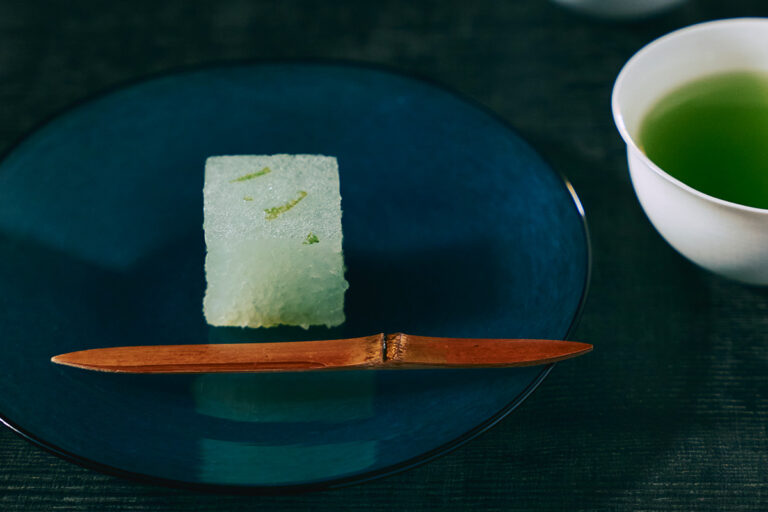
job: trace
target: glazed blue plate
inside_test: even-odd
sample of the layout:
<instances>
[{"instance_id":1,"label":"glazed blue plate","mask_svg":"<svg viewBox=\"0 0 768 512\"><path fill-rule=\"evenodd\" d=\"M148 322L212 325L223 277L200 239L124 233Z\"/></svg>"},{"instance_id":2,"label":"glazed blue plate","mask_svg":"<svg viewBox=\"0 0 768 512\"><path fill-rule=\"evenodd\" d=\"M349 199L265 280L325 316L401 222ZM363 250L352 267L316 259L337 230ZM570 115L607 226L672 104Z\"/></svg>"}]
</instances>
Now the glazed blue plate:
<instances>
[{"instance_id":1,"label":"glazed blue plate","mask_svg":"<svg viewBox=\"0 0 768 512\"><path fill-rule=\"evenodd\" d=\"M506 369L256 374L150 375L103 374L54 365L49 360L54 354L106 346L337 338L392 332L451 337L565 338L578 315L589 276L589 248L582 211L571 189L522 139L491 114L436 86L379 70L345 65L279 63L212 68L163 76L118 89L68 110L27 137L9 152L0 165L0 411L3 421L22 436L77 463L120 475L196 487L235 490L313 489L363 480L421 463L466 441L508 414L541 382L551 367ZM225 329L207 326L202 315L204 245L202 227L203 162L209 155L315 153L337 156L340 165L345 259L350 286L346 298L347 322L340 328Z\"/></svg>"}]
</instances>

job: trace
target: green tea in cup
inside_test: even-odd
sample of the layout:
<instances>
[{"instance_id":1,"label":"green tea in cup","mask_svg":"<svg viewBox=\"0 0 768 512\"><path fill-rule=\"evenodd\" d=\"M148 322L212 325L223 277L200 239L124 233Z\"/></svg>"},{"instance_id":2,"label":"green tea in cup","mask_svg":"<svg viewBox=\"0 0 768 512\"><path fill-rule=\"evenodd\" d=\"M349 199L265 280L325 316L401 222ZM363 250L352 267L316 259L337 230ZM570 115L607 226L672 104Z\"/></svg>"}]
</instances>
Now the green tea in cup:
<instances>
[{"instance_id":1,"label":"green tea in cup","mask_svg":"<svg viewBox=\"0 0 768 512\"><path fill-rule=\"evenodd\" d=\"M675 178L695 189L708 195L738 204L759 208L768 209L768 73L757 71L741 71L715 74L696 79L681 86L664 96L652 106L641 122L638 144L653 163Z\"/></svg>"},{"instance_id":2,"label":"green tea in cup","mask_svg":"<svg viewBox=\"0 0 768 512\"><path fill-rule=\"evenodd\" d=\"M629 59L617 77L612 94L611 107L618 131L626 144L628 166L632 185L642 209L661 236L682 255L702 267L723 276L750 284L768 286L768 18L732 18L703 23L679 29L648 44Z\"/></svg>"}]
</instances>

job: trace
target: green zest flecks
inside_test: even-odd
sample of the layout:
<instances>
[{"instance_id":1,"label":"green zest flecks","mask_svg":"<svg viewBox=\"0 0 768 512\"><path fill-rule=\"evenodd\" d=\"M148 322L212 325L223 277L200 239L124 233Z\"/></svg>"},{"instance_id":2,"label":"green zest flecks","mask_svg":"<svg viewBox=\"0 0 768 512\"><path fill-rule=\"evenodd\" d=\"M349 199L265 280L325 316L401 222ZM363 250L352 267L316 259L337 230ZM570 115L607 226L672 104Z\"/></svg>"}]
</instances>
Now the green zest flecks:
<instances>
[{"instance_id":1,"label":"green zest flecks","mask_svg":"<svg viewBox=\"0 0 768 512\"><path fill-rule=\"evenodd\" d=\"M305 240L303 241L303 245L309 245L319 243L319 238L312 232L310 232L307 236Z\"/></svg>"},{"instance_id":2,"label":"green zest flecks","mask_svg":"<svg viewBox=\"0 0 768 512\"><path fill-rule=\"evenodd\" d=\"M265 209L266 217L267 220L272 220L276 219L279 215L286 212L295 206L303 199L307 196L307 191L299 191L299 197L283 205Z\"/></svg>"},{"instance_id":3,"label":"green zest flecks","mask_svg":"<svg viewBox=\"0 0 768 512\"><path fill-rule=\"evenodd\" d=\"M265 167L259 171L241 176L237 178L230 181L230 183L241 182L265 175L271 172L271 170L269 167Z\"/></svg>"},{"instance_id":4,"label":"green zest flecks","mask_svg":"<svg viewBox=\"0 0 768 512\"><path fill-rule=\"evenodd\" d=\"M245 201L253 201L253 197L249 196L244 196L243 199Z\"/></svg>"}]
</instances>

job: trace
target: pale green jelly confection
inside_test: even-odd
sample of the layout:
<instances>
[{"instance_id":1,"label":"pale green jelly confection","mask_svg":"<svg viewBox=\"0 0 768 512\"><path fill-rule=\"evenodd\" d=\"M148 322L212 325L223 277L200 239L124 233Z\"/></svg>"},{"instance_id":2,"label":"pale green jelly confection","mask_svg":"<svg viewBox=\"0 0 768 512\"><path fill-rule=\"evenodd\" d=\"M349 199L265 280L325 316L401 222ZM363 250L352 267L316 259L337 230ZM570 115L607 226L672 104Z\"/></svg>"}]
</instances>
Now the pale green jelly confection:
<instances>
[{"instance_id":1,"label":"pale green jelly confection","mask_svg":"<svg viewBox=\"0 0 768 512\"><path fill-rule=\"evenodd\" d=\"M207 253L205 265L207 288L204 300L204 314L208 323L216 326L266 327L280 325L296 325L307 328L311 325L337 326L344 322L344 294L349 285L345 279L342 249L341 202L337 162L334 157L315 155L274 155L270 156L215 156L206 160L204 195L204 225Z\"/></svg>"}]
</instances>

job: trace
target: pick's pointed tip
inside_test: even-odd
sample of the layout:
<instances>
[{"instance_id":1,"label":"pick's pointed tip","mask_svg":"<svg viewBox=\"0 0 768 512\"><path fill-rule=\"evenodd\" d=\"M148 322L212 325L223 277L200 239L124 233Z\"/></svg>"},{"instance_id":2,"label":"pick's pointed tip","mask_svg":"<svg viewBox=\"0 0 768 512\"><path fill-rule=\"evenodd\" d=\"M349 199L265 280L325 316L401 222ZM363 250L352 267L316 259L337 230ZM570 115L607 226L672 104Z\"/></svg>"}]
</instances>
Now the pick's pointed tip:
<instances>
[{"instance_id":1,"label":"pick's pointed tip","mask_svg":"<svg viewBox=\"0 0 768 512\"><path fill-rule=\"evenodd\" d=\"M561 360L575 358L586 354L592 352L593 348L594 348L592 344L585 343L581 342L567 341L568 351L564 352Z\"/></svg>"},{"instance_id":2,"label":"pick's pointed tip","mask_svg":"<svg viewBox=\"0 0 768 512\"><path fill-rule=\"evenodd\" d=\"M590 344L584 343L578 343L579 346L571 353L571 357L577 357L592 352L594 347Z\"/></svg>"},{"instance_id":3,"label":"pick's pointed tip","mask_svg":"<svg viewBox=\"0 0 768 512\"><path fill-rule=\"evenodd\" d=\"M51 357L50 361L55 364L63 365L68 366L75 366L70 358L70 354L59 354Z\"/></svg>"},{"instance_id":4,"label":"pick's pointed tip","mask_svg":"<svg viewBox=\"0 0 768 512\"><path fill-rule=\"evenodd\" d=\"M59 354L51 357L50 361L55 364L72 367L86 369L97 369L84 362L80 360L78 352L71 352L69 353Z\"/></svg>"}]
</instances>

